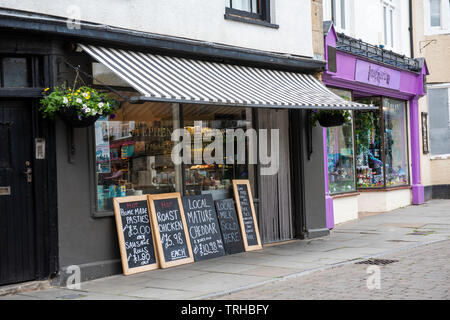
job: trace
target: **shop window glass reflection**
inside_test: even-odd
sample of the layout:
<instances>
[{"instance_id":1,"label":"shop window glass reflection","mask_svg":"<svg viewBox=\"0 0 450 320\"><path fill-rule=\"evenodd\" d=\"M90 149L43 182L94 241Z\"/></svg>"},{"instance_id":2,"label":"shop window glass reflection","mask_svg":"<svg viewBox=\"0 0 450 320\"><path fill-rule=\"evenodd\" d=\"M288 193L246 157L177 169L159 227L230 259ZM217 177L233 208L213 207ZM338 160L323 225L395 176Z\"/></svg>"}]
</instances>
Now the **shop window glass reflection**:
<instances>
[{"instance_id":1,"label":"shop window glass reflection","mask_svg":"<svg viewBox=\"0 0 450 320\"><path fill-rule=\"evenodd\" d=\"M95 143L97 187L97 211L104 211L112 210L112 198L136 195L171 192L182 190L177 175L181 177L181 170L175 167L171 159L171 153L173 145L171 138L172 131L179 126L178 111L178 104L154 103L134 104L124 103L113 119L104 117L99 119L95 124Z\"/></svg>"},{"instance_id":2,"label":"shop window glass reflection","mask_svg":"<svg viewBox=\"0 0 450 320\"><path fill-rule=\"evenodd\" d=\"M237 146L235 145L235 152L233 164L227 164L226 157L226 129L241 129L245 132L247 129L252 128L251 113L251 109L247 108L194 105L183 105L183 120L184 128L191 133L191 153L192 165L186 164L184 173L185 191L185 195L196 195L200 194L211 193L214 199L220 199L232 196L231 189L233 179L250 179L252 185L254 174L254 166L248 164L247 158L244 164L238 164L237 159ZM201 150L196 150L194 135L197 129L204 135L217 128L221 133L223 138L223 164L207 164L203 158L202 163L194 163L195 156L195 152L205 153L205 148L214 141L205 141L205 138L201 143ZM194 127L201 120L201 128ZM248 143L246 140L246 153L248 157ZM216 156L213 150L212 155Z\"/></svg>"},{"instance_id":3,"label":"shop window glass reflection","mask_svg":"<svg viewBox=\"0 0 450 320\"><path fill-rule=\"evenodd\" d=\"M355 123L356 165L356 182L358 188L377 188L384 187L384 165L382 147L381 116L379 111L356 111L354 118ZM381 107L381 98L377 97L375 98L360 98L356 101L366 104L370 104Z\"/></svg>"},{"instance_id":4,"label":"shop window glass reflection","mask_svg":"<svg viewBox=\"0 0 450 320\"><path fill-rule=\"evenodd\" d=\"M383 105L384 131L384 143L386 170L386 186L390 187L406 185L409 184L407 146L407 138L405 102L393 99L383 98Z\"/></svg>"},{"instance_id":5,"label":"shop window glass reflection","mask_svg":"<svg viewBox=\"0 0 450 320\"><path fill-rule=\"evenodd\" d=\"M348 122L341 126L327 128L327 143L329 186L330 193L334 194L352 192L356 190L355 180L353 142L353 127L352 122ZM329 88L332 92L347 100L351 100L353 94L349 91L339 89Z\"/></svg>"}]
</instances>

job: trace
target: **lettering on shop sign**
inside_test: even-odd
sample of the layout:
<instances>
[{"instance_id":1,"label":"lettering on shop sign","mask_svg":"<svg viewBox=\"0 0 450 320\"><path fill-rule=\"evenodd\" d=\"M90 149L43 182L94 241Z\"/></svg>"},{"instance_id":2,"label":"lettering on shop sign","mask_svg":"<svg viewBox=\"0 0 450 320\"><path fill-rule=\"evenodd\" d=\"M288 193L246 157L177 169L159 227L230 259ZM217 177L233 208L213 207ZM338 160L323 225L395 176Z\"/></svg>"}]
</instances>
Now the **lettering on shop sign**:
<instances>
[{"instance_id":1,"label":"lettering on shop sign","mask_svg":"<svg viewBox=\"0 0 450 320\"><path fill-rule=\"evenodd\" d=\"M246 251L257 250L262 249L258 226L256 217L250 185L248 180L233 180L233 184L234 196L236 203L238 216L242 232L242 235L244 243L244 247Z\"/></svg>"},{"instance_id":2,"label":"lettering on shop sign","mask_svg":"<svg viewBox=\"0 0 450 320\"><path fill-rule=\"evenodd\" d=\"M400 90L400 83L401 75L400 71L391 69L361 60L356 60L355 75L355 80L361 82L372 85L396 90Z\"/></svg>"},{"instance_id":3,"label":"lettering on shop sign","mask_svg":"<svg viewBox=\"0 0 450 320\"><path fill-rule=\"evenodd\" d=\"M233 254L238 253L244 251L244 247L241 232L237 215L235 208L235 204L233 199L224 199L222 200L215 201L215 204L218 216L220 229L221 229L224 246L226 254Z\"/></svg>"},{"instance_id":4,"label":"lettering on shop sign","mask_svg":"<svg viewBox=\"0 0 450 320\"><path fill-rule=\"evenodd\" d=\"M150 219L148 201L146 196L135 196L129 197L114 198L114 210L120 250L123 270L124 274L126 275L155 269L159 267L158 259L155 252L154 233Z\"/></svg>"},{"instance_id":5,"label":"lettering on shop sign","mask_svg":"<svg viewBox=\"0 0 450 320\"><path fill-rule=\"evenodd\" d=\"M194 262L190 239L188 233L188 229L182 204L180 193L168 193L170 194L148 195L151 207L151 217L155 230L155 240L161 267L164 268L187 263Z\"/></svg>"},{"instance_id":6,"label":"lettering on shop sign","mask_svg":"<svg viewBox=\"0 0 450 320\"><path fill-rule=\"evenodd\" d=\"M199 261L217 257L224 256L225 252L221 233L213 199L211 194L183 197L182 201L190 238L195 261Z\"/></svg>"}]
</instances>

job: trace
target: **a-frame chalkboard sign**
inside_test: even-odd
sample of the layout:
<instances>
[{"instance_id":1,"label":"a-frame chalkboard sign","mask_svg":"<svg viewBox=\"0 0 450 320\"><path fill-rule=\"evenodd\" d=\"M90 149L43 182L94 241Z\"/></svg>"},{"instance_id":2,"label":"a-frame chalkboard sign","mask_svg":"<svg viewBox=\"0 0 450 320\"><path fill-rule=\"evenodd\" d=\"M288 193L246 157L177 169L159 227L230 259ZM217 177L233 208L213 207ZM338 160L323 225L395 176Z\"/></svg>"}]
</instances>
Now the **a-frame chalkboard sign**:
<instances>
[{"instance_id":1,"label":"a-frame chalkboard sign","mask_svg":"<svg viewBox=\"0 0 450 320\"><path fill-rule=\"evenodd\" d=\"M259 231L256 215L254 207L252 194L249 181L247 180L232 180L233 188L239 221L241 228L245 251L250 251L262 249L261 241Z\"/></svg>"},{"instance_id":2,"label":"a-frame chalkboard sign","mask_svg":"<svg viewBox=\"0 0 450 320\"><path fill-rule=\"evenodd\" d=\"M188 263L194 262L194 258L182 203L180 193L169 193L163 194L148 195L151 211L151 218L155 231L155 241L160 264L162 268L170 267Z\"/></svg>"},{"instance_id":3,"label":"a-frame chalkboard sign","mask_svg":"<svg viewBox=\"0 0 450 320\"><path fill-rule=\"evenodd\" d=\"M147 271L159 268L159 260L156 253L155 244L154 229L151 222L149 213L150 213L147 196L131 196L129 197L114 198L114 211L120 251L123 270L123 274L127 275Z\"/></svg>"}]
</instances>

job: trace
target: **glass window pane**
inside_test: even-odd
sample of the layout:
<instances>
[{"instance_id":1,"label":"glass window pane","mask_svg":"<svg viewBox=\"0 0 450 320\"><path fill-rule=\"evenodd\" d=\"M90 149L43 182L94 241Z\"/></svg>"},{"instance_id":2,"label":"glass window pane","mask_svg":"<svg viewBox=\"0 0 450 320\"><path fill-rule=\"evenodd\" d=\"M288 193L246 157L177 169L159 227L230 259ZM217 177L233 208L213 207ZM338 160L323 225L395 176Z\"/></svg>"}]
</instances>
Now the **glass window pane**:
<instances>
[{"instance_id":1,"label":"glass window pane","mask_svg":"<svg viewBox=\"0 0 450 320\"><path fill-rule=\"evenodd\" d=\"M379 111L358 111L354 113L355 130L356 160L356 182L358 188L375 188L384 187L384 172L382 148L381 133L381 119ZM374 98L364 98L354 99L359 102L367 104L371 104L377 106L381 106L381 98L376 97Z\"/></svg>"},{"instance_id":2,"label":"glass window pane","mask_svg":"<svg viewBox=\"0 0 450 320\"><path fill-rule=\"evenodd\" d=\"M432 155L439 155L450 154L450 126L449 93L447 88L440 89L428 89L429 119L430 145Z\"/></svg>"},{"instance_id":3,"label":"glass window pane","mask_svg":"<svg viewBox=\"0 0 450 320\"><path fill-rule=\"evenodd\" d=\"M246 11L250 12L251 10L250 5L250 1L252 0L232 0L232 8L239 10Z\"/></svg>"},{"instance_id":4,"label":"glass window pane","mask_svg":"<svg viewBox=\"0 0 450 320\"><path fill-rule=\"evenodd\" d=\"M406 115L406 102L385 98L383 100L384 129L385 141L384 145L385 153L386 186L391 187L403 185L408 185L409 182L408 167Z\"/></svg>"},{"instance_id":5,"label":"glass window pane","mask_svg":"<svg viewBox=\"0 0 450 320\"><path fill-rule=\"evenodd\" d=\"M171 155L173 144L171 137L172 131L179 126L178 104L158 103L130 104L123 103L121 108L116 114L115 119L100 118L95 125L95 134L98 211L112 210L112 198L134 195L149 194L181 191L181 167L174 165L171 159Z\"/></svg>"},{"instance_id":6,"label":"glass window pane","mask_svg":"<svg viewBox=\"0 0 450 320\"><path fill-rule=\"evenodd\" d=\"M114 86L129 87L130 84L117 75L117 74L101 63L93 62L95 63L92 63L93 82L94 84Z\"/></svg>"},{"instance_id":7,"label":"glass window pane","mask_svg":"<svg viewBox=\"0 0 450 320\"><path fill-rule=\"evenodd\" d=\"M218 199L232 196L231 188L232 184L232 179L249 179L254 186L253 180L255 169L254 165L249 165L247 160L248 154L248 139L244 143L244 161L238 161L239 142L235 141L234 153L232 161L227 161L226 140L227 140L226 129L243 130L252 129L251 110L247 108L229 107L215 107L199 105L183 105L183 114L184 128L190 132L192 137L191 141L192 161L193 165L185 165L185 195L195 195L207 193L211 193L215 199ZM202 155L206 152L216 158L216 152L207 147L214 141L208 141L205 139L199 141L194 138L196 133L200 132L204 135L212 132L215 129L219 130L223 140L223 153L222 158L211 164L207 164L204 157L195 164L196 157L195 153Z\"/></svg>"},{"instance_id":8,"label":"glass window pane","mask_svg":"<svg viewBox=\"0 0 450 320\"><path fill-rule=\"evenodd\" d=\"M3 58L2 61L3 83L3 87L30 87L29 79L27 58Z\"/></svg>"},{"instance_id":9,"label":"glass window pane","mask_svg":"<svg viewBox=\"0 0 450 320\"><path fill-rule=\"evenodd\" d=\"M387 37L388 37L387 34L388 34L387 27L387 9L384 5L383 10L383 15L384 31L384 44L386 45L388 44Z\"/></svg>"},{"instance_id":10,"label":"glass window pane","mask_svg":"<svg viewBox=\"0 0 450 320\"><path fill-rule=\"evenodd\" d=\"M393 10L390 10L390 25L391 47L395 46L394 45L394 19L393 14L394 16Z\"/></svg>"},{"instance_id":11,"label":"glass window pane","mask_svg":"<svg viewBox=\"0 0 450 320\"><path fill-rule=\"evenodd\" d=\"M351 122L338 127L332 127L327 129L327 142L329 189L331 194L350 192L355 191L354 153L353 150L353 127ZM352 98L352 93L349 91L331 88L328 88L333 92L343 98L349 100Z\"/></svg>"},{"instance_id":12,"label":"glass window pane","mask_svg":"<svg viewBox=\"0 0 450 320\"><path fill-rule=\"evenodd\" d=\"M345 7L345 0L341 0L340 4L341 8L341 28L344 29L345 29L346 25Z\"/></svg>"},{"instance_id":13,"label":"glass window pane","mask_svg":"<svg viewBox=\"0 0 450 320\"><path fill-rule=\"evenodd\" d=\"M430 22L432 27L439 26L441 25L441 16L440 18L441 12L441 0L430 0Z\"/></svg>"}]
</instances>

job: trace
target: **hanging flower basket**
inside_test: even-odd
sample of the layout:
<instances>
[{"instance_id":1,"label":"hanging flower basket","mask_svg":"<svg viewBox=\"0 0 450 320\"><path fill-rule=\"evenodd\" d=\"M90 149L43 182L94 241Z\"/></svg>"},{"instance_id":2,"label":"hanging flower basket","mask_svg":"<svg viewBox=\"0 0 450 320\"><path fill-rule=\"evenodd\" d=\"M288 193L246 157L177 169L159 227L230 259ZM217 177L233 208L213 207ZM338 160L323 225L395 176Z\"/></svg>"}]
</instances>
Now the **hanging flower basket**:
<instances>
[{"instance_id":1,"label":"hanging flower basket","mask_svg":"<svg viewBox=\"0 0 450 320\"><path fill-rule=\"evenodd\" d=\"M112 99L105 93L100 93L96 90L87 86L83 86L77 89L68 88L64 85L60 87L54 87L52 91L48 87L44 92L44 97L40 100L41 107L40 109L44 118L49 118L53 119L57 113L65 123L77 128L87 127L93 124L101 116L107 116L115 113L119 106L119 102Z\"/></svg>"},{"instance_id":2,"label":"hanging flower basket","mask_svg":"<svg viewBox=\"0 0 450 320\"><path fill-rule=\"evenodd\" d=\"M351 122L351 115L350 111L346 110L313 110L311 117L311 121L313 126L315 126L317 122L323 127L330 127L341 126L347 122Z\"/></svg>"},{"instance_id":3,"label":"hanging flower basket","mask_svg":"<svg viewBox=\"0 0 450 320\"><path fill-rule=\"evenodd\" d=\"M82 116L78 114L76 107L72 106L68 106L68 107L61 108L58 112L59 117L67 124L68 124L75 128L81 128L88 127L94 124L100 116L100 114L96 114L95 116L82 117Z\"/></svg>"}]
</instances>

